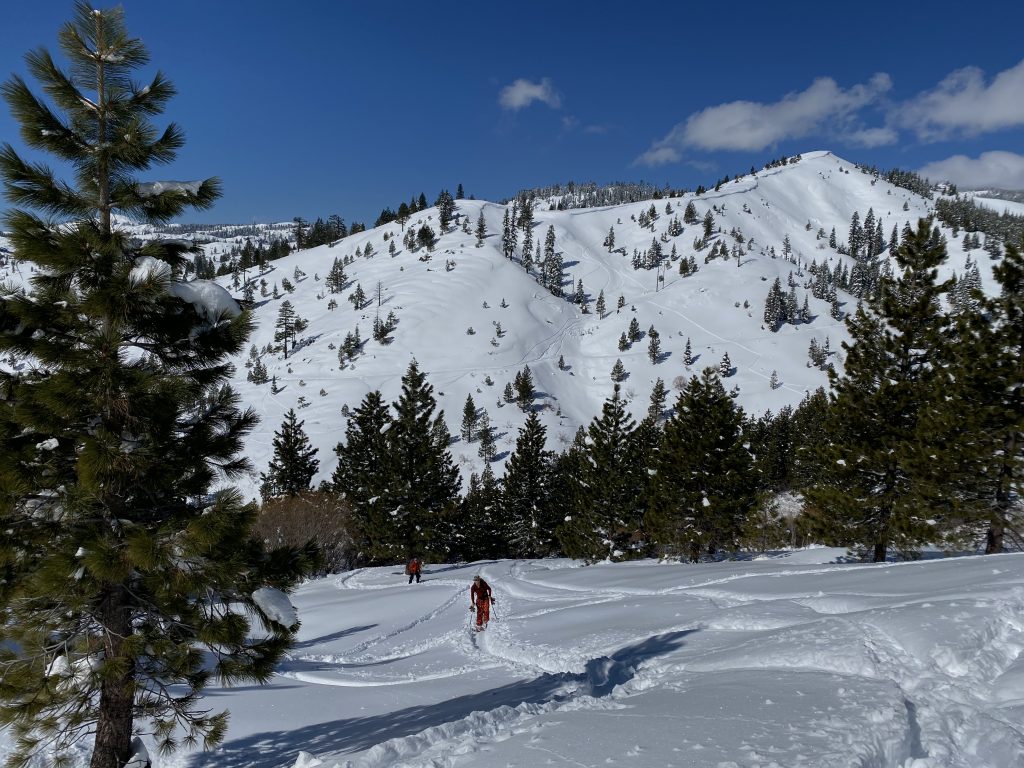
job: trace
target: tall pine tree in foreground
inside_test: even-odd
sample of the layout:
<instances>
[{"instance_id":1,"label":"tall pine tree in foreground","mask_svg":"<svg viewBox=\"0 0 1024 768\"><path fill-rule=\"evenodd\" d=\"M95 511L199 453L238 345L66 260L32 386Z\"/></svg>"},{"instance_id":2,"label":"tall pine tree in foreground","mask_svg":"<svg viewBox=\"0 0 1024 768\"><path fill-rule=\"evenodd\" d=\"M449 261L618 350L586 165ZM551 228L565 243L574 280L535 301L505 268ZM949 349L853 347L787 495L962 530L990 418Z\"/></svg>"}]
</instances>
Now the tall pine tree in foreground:
<instances>
[{"instance_id":1,"label":"tall pine tree in foreground","mask_svg":"<svg viewBox=\"0 0 1024 768\"><path fill-rule=\"evenodd\" d=\"M242 350L252 322L224 290L207 281L181 282L187 247L180 241L154 240L140 246L112 226L115 213L162 224L189 208L208 208L218 195L218 181L138 183L133 174L172 160L184 137L173 123L161 132L149 122L175 92L160 72L143 88L130 75L149 60L143 44L127 35L121 10L95 11L84 1L60 33L60 46L71 65L65 72L42 48L27 55L28 68L50 99L46 101L15 76L1 87L28 145L74 170L70 183L44 165L24 161L10 145L0 146L0 178L13 205L5 220L17 258L37 265L28 289L0 292L0 352L26 364L0 374L0 608L5 643L0 644L0 720L17 744L13 765L36 759L52 764L72 745L93 736L91 768L121 768L136 750L133 736L148 731L168 753L182 739L215 745L226 733L227 716L199 703L209 680L266 682L294 635L259 609L263 587L288 588L308 564L297 550L268 551L249 534L255 512L234 490L210 490L249 469L239 454L243 437L257 421L225 384L232 370L226 359Z\"/></svg>"},{"instance_id":2,"label":"tall pine tree in foreground","mask_svg":"<svg viewBox=\"0 0 1024 768\"><path fill-rule=\"evenodd\" d=\"M936 529L935 521L949 518L950 497L937 492L931 457L942 452L922 430L922 414L935 407L942 374L950 362L949 318L942 311L941 300L950 285L937 279L937 267L946 260L945 245L932 238L930 221L922 219L916 231L907 234L895 257L901 270L898 278L883 277L878 293L869 296L871 314L860 308L846 323L853 342L843 345L847 352L843 376L833 375L832 403L826 423L828 441L820 447L818 482L805 493L823 539L860 548L876 562L884 561L890 547L909 555L921 544L935 540L943 532Z\"/></svg>"}]
</instances>

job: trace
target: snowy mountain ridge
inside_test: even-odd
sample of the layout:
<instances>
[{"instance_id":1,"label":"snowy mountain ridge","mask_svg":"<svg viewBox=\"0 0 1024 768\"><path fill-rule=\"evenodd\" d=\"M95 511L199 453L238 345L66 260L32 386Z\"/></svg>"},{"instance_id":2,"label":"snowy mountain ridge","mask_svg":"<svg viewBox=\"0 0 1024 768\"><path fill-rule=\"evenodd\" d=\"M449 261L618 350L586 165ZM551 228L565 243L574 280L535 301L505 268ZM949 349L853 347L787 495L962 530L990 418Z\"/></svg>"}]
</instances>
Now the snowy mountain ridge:
<instances>
[{"instance_id":1,"label":"snowy mountain ridge","mask_svg":"<svg viewBox=\"0 0 1024 768\"><path fill-rule=\"evenodd\" d=\"M264 275L248 269L256 327L249 350L237 358L234 385L263 418L246 445L257 472L267 468L273 436L288 409L296 408L321 462L315 484L330 477L335 465L333 447L343 438L346 412L377 388L388 402L398 398L401 376L413 358L427 374L451 433L457 437L467 396L488 413L498 440L493 469L499 476L526 414L503 398L504 387L528 364L536 387L532 407L548 429L548 448L564 451L580 425L589 423L612 392L611 369L621 359L627 375L621 385L635 416L643 416L656 378L671 390L728 355L731 371L724 383L749 415L796 405L806 394L827 385L826 365L841 366L841 342L847 338L842 315L856 307L856 298L842 290L836 293L837 314L828 300L814 297L811 264L851 269L856 261L842 251L855 211L862 221L871 210L884 236L933 213L933 202L866 172L825 150L734 179L708 192L604 207L555 210L555 198L535 200L532 242L540 249L550 227L564 267L563 297L553 296L522 263L522 230L512 260L502 255L502 222L511 205L459 198L450 230L441 234L436 206L414 213L404 225L396 221L270 262ZM185 225L162 229L119 222L138 238L191 236L203 241L207 257L215 262L243 240L287 236L289 225L243 225L206 231ZM809 322L785 323L774 332L765 322L765 301L776 278L809 313ZM962 273L969 254L978 265L983 286L991 286L990 260L979 250L972 253L946 228L949 272ZM275 338L275 324L286 299L306 324L286 358ZM465 476L484 467L477 445L456 437L450 449ZM407 244L406 234L427 225L439 236L433 250ZM342 365L338 354L347 336L358 331L362 351ZM326 279L335 261L345 262L344 290L331 294ZM372 339L373 324L391 314L397 325L384 343ZM656 244L664 255L661 269L634 268ZM256 357L276 387L247 380ZM822 366L811 365L808 352L811 343L831 351ZM620 350L620 338L636 318L640 339ZM24 266L8 264L3 271L17 280L28 277ZM588 311L570 301L581 281ZM655 328L661 349L652 360L648 332ZM217 279L240 297L243 288L226 275ZM255 473L242 488L249 497L258 495ZM475 231L481 215L487 232L478 248ZM358 287L367 296L359 309L350 299ZM695 274L680 275L680 261L696 265ZM695 208L695 223L682 223L689 203ZM704 218L710 213L712 234L704 238ZM595 304L603 292L606 309L599 317ZM691 366L683 362L688 340L693 354ZM604 245L614 229L614 249ZM834 229L837 249L828 244Z\"/></svg>"},{"instance_id":2,"label":"snowy mountain ridge","mask_svg":"<svg viewBox=\"0 0 1024 768\"><path fill-rule=\"evenodd\" d=\"M825 151L805 154L799 161L739 178L703 194L606 207L558 211L536 206L532 242L542 243L550 226L565 267L564 297L555 297L522 267L520 249L512 261L501 254L502 220L510 206L475 200L456 200L456 222L431 252L403 244L406 231L426 225L438 232L438 208L416 212L405 226L395 222L275 261L263 279L279 288L279 298L255 296L257 329L251 340L279 391L246 381L245 355L238 360L237 387L264 418L249 442L251 458L260 470L269 462L271 438L288 409L296 407L321 461L317 481L328 478L335 464L332 450L344 432L343 406L354 408L369 391L379 388L387 401L398 397L400 377L413 358L427 373L452 434L459 434L459 419L468 394L498 430L497 475L526 415L502 398L503 388L528 364L537 390L532 405L548 429L549 448L563 450L579 427L595 416L612 390L611 369L620 358L628 374L622 386L635 414L644 414L653 383L660 377L670 389L728 355L734 372L724 382L749 414L795 405L808 393L827 384L826 371L807 362L811 339L833 350L828 362L841 366L837 351L846 334L843 321L830 316L830 303L811 295L810 263L852 266L855 261L830 247L826 236L834 229L841 248L855 211L863 219L871 208L885 235L932 213L933 202L859 170L851 163ZM807 301L812 321L771 330L764 323L765 299L776 277L785 289L792 273L798 302ZM308 324L292 354L267 353L284 299ZM476 446L457 438L450 449L465 475L483 468ZM632 253L645 253L654 240L661 245L667 266L661 270L633 269ZM343 367L337 357L344 338L358 328L364 351ZM331 295L324 281L335 259L346 260L346 289ZM398 324L387 344L370 339L374 321L393 312ZM692 201L698 219L672 238L666 233ZM962 273L967 254L950 236L948 270ZM643 338L620 351L620 337L635 316ZM694 247L706 213L713 215L715 232L702 249ZM647 331L652 327L659 333L661 350L655 363L649 359ZM590 312L568 301L580 280L583 284ZM347 299L359 286L370 304L357 310ZM693 258L699 269L694 275L679 275L679 260ZM488 232L481 246L476 248L475 227L482 214ZM844 312L856 306L856 299L840 291L838 298ZM653 205L658 218L644 228L639 223ZM688 368L681 359L689 339L694 362ZM982 282L991 284L987 258L981 259ZM607 308L602 318L594 310L601 292ZM602 245L614 227L615 251ZM704 260L719 246L730 256ZM280 290L285 278L295 285L292 294ZM782 257L788 239L792 256Z\"/></svg>"}]
</instances>

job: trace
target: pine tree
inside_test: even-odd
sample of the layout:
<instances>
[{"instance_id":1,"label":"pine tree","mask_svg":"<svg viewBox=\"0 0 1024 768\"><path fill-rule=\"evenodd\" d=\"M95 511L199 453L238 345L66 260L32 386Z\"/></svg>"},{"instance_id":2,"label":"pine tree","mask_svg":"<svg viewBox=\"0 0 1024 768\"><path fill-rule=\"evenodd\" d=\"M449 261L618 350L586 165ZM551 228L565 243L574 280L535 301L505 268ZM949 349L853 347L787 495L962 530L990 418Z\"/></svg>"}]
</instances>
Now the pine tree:
<instances>
[{"instance_id":1,"label":"pine tree","mask_svg":"<svg viewBox=\"0 0 1024 768\"><path fill-rule=\"evenodd\" d=\"M616 307L617 311L622 309L625 305L625 300L623 295L620 295L618 298Z\"/></svg>"},{"instance_id":2,"label":"pine tree","mask_svg":"<svg viewBox=\"0 0 1024 768\"><path fill-rule=\"evenodd\" d=\"M288 345L290 340L294 343L296 332L296 314L290 301L286 300L281 303L275 325L274 341L282 343L285 360L288 356Z\"/></svg>"},{"instance_id":3,"label":"pine tree","mask_svg":"<svg viewBox=\"0 0 1024 768\"><path fill-rule=\"evenodd\" d=\"M390 552L391 557L402 559L412 552L442 557L451 549L451 518L455 510L460 479L448 448L449 435L444 425L443 412L434 417L436 405L432 387L414 359L402 378L402 391L398 400L392 404L395 412L392 426L387 432L389 462L392 468L391 481L381 500L385 513L392 517L394 534Z\"/></svg>"},{"instance_id":4,"label":"pine tree","mask_svg":"<svg viewBox=\"0 0 1024 768\"><path fill-rule=\"evenodd\" d=\"M687 339L684 351L683 360L685 366L688 367L693 366L694 360L692 353L691 341L688 336Z\"/></svg>"},{"instance_id":5,"label":"pine tree","mask_svg":"<svg viewBox=\"0 0 1024 768\"><path fill-rule=\"evenodd\" d=\"M638 319L634 316L631 320L628 329L628 335L631 342L639 341L642 337L642 333L639 324Z\"/></svg>"},{"instance_id":6,"label":"pine tree","mask_svg":"<svg viewBox=\"0 0 1024 768\"><path fill-rule=\"evenodd\" d=\"M371 391L352 412L347 421L345 443L339 443L334 450L338 458L338 464L332 476L332 484L351 511L358 562L362 564L375 564L391 562L400 546L392 520L384 503L386 489L391 487L393 475L387 433L392 423L390 412L379 391Z\"/></svg>"},{"instance_id":7,"label":"pine tree","mask_svg":"<svg viewBox=\"0 0 1024 768\"><path fill-rule=\"evenodd\" d=\"M49 105L16 76L0 88L21 126L24 143L74 169L74 181L66 182L41 164L25 162L7 143L0 148L0 176L13 207L4 218L16 259L36 266L26 293L0 292L0 351L23 364L0 373L0 615L4 616L0 657L0 720L13 746L11 764L51 764L73 746L92 740L91 768L121 768L132 754L135 729L152 732L162 750L173 751L182 737L215 746L226 733L227 716L199 703L210 676L231 682L266 681L292 640L294 628L282 627L258 610L260 587L288 588L310 564L308 550L267 552L251 533L254 511L234 489L211 490L249 471L238 451L257 418L227 385L230 357L242 352L252 321L216 283L181 280L190 248L180 240L153 239L141 245L115 226L116 215L160 225L190 209L208 209L219 195L219 181L139 183L134 174L172 160L184 137L173 123L160 132L150 122L175 92L162 73L141 88L131 74L149 61L145 47L126 33L122 8L99 12L80 2L58 38L71 67L64 73L44 49L27 55L27 68L53 100Z\"/></svg>"},{"instance_id":8,"label":"pine tree","mask_svg":"<svg viewBox=\"0 0 1024 768\"><path fill-rule=\"evenodd\" d=\"M501 498L504 518L503 533L510 545L512 557L542 557L551 553L553 545L553 533L558 510L553 503L554 481L554 453L545 449L546 431L535 412L531 412L519 432L515 448L507 462Z\"/></svg>"},{"instance_id":9,"label":"pine tree","mask_svg":"<svg viewBox=\"0 0 1024 768\"><path fill-rule=\"evenodd\" d=\"M496 453L496 440L494 432L488 412L484 409L481 413L478 426L479 442L478 454L484 461L488 463L494 460Z\"/></svg>"},{"instance_id":10,"label":"pine tree","mask_svg":"<svg viewBox=\"0 0 1024 768\"><path fill-rule=\"evenodd\" d=\"M756 489L750 454L744 446L743 415L712 370L707 368L700 378L693 377L680 395L671 418L665 423L663 440L655 459L649 509L644 522L662 556L686 556L695 563L703 553L713 554L720 549L736 547L743 521L756 502Z\"/></svg>"},{"instance_id":11,"label":"pine tree","mask_svg":"<svg viewBox=\"0 0 1024 768\"><path fill-rule=\"evenodd\" d=\"M482 209L479 213L475 231L476 237L476 247L482 247L487 231Z\"/></svg>"},{"instance_id":12,"label":"pine tree","mask_svg":"<svg viewBox=\"0 0 1024 768\"><path fill-rule=\"evenodd\" d=\"M461 435L464 441L468 443L474 440L479 417L477 408L472 398L471 394L468 394L464 407L463 414L463 419L461 427Z\"/></svg>"},{"instance_id":13,"label":"pine tree","mask_svg":"<svg viewBox=\"0 0 1024 768\"><path fill-rule=\"evenodd\" d=\"M635 437L636 423L626 410L619 385L615 384L612 397L604 403L601 416L595 419L587 429L587 443L583 449L575 472L567 480L573 484L570 512L556 532L566 555L592 562L603 558L620 559L633 554L630 543L633 534L641 528L643 490L646 483L646 468L638 453Z\"/></svg>"},{"instance_id":14,"label":"pine tree","mask_svg":"<svg viewBox=\"0 0 1024 768\"><path fill-rule=\"evenodd\" d=\"M534 385L532 377L532 373L528 365L516 374L514 383L515 387L515 400L520 409L526 412L533 400L534 394Z\"/></svg>"},{"instance_id":15,"label":"pine tree","mask_svg":"<svg viewBox=\"0 0 1024 768\"><path fill-rule=\"evenodd\" d=\"M818 511L818 532L827 540L862 546L875 562L883 561L890 546L905 554L940 534L927 520L945 518L941 506L931 509L927 472L921 469L937 449L919 439L920 416L935 402L936 380L949 361L948 319L940 312L940 301L950 284L937 282L937 268L947 257L942 243L933 243L929 220L921 220L918 230L905 239L895 257L903 272L896 279L884 278L878 298L870 297L871 315L860 308L846 323L853 343L843 345L847 352L843 377L830 372L833 383L833 403L828 419L829 442L819 447L819 465L828 468L816 486L807 490L807 497Z\"/></svg>"},{"instance_id":16,"label":"pine tree","mask_svg":"<svg viewBox=\"0 0 1024 768\"><path fill-rule=\"evenodd\" d=\"M627 336L625 331L620 336L618 343L618 348L620 351L624 351L628 350L631 344Z\"/></svg>"},{"instance_id":17,"label":"pine tree","mask_svg":"<svg viewBox=\"0 0 1024 768\"><path fill-rule=\"evenodd\" d=\"M653 385L648 412L648 418L658 421L663 417L668 392L663 381L659 376Z\"/></svg>"},{"instance_id":18,"label":"pine tree","mask_svg":"<svg viewBox=\"0 0 1024 768\"><path fill-rule=\"evenodd\" d=\"M280 496L288 496L293 497L309 490L312 479L319 467L319 461L315 457L318 450L310 445L308 438L303 429L304 421L298 421L294 408L286 412L280 430L276 431L272 442L273 454L266 473L261 473L261 494L264 500Z\"/></svg>"},{"instance_id":19,"label":"pine tree","mask_svg":"<svg viewBox=\"0 0 1024 768\"><path fill-rule=\"evenodd\" d=\"M1015 508L1024 464L1024 272L1024 255L1019 247L1008 243L1003 259L993 267L993 276L1000 289L999 296L985 297L978 286L965 301L982 305L958 316L953 360L946 377L940 378L934 406L923 413L918 435L935 449L933 462L922 461L919 468L929 475L932 500L952 502L950 512L955 526L949 532L953 546L973 545L979 533L985 537L985 553L1002 553L1006 536L1015 537L1020 508Z\"/></svg>"},{"instance_id":20,"label":"pine tree","mask_svg":"<svg viewBox=\"0 0 1024 768\"><path fill-rule=\"evenodd\" d=\"M606 305L603 290L604 289L600 290L596 303L595 308L599 318L603 318L606 310Z\"/></svg>"},{"instance_id":21,"label":"pine tree","mask_svg":"<svg viewBox=\"0 0 1024 768\"><path fill-rule=\"evenodd\" d=\"M718 375L724 378L726 378L732 375L732 364L727 351L723 355L718 368Z\"/></svg>"},{"instance_id":22,"label":"pine tree","mask_svg":"<svg viewBox=\"0 0 1024 768\"><path fill-rule=\"evenodd\" d=\"M652 364L656 364L659 360L661 355L660 336L656 330L655 331L652 326L648 333L649 339L648 352L648 356Z\"/></svg>"},{"instance_id":23,"label":"pine tree","mask_svg":"<svg viewBox=\"0 0 1024 768\"><path fill-rule=\"evenodd\" d=\"M468 489L461 506L461 521L458 544L458 558L467 561L510 557L510 553L507 542L501 534L501 522L504 514L501 508L501 491L502 483L496 479L489 463L485 463L484 468L479 477L475 472L471 475Z\"/></svg>"},{"instance_id":24,"label":"pine tree","mask_svg":"<svg viewBox=\"0 0 1024 768\"><path fill-rule=\"evenodd\" d=\"M613 252L615 245L615 236L614 227L610 227L609 232L602 244L607 248L609 253Z\"/></svg>"},{"instance_id":25,"label":"pine tree","mask_svg":"<svg viewBox=\"0 0 1024 768\"><path fill-rule=\"evenodd\" d=\"M620 359L617 359L611 371L611 380L617 385L626 379L626 373L624 365Z\"/></svg>"},{"instance_id":26,"label":"pine tree","mask_svg":"<svg viewBox=\"0 0 1024 768\"><path fill-rule=\"evenodd\" d=\"M366 306L367 302L367 297L360 284L357 283L356 287L353 292L349 295L348 299L356 311L360 310Z\"/></svg>"},{"instance_id":27,"label":"pine tree","mask_svg":"<svg viewBox=\"0 0 1024 768\"><path fill-rule=\"evenodd\" d=\"M766 325L771 332L776 332L781 324L785 319L785 297L781 288L781 282L777 276L769 291L765 304L765 308L763 317Z\"/></svg>"},{"instance_id":28,"label":"pine tree","mask_svg":"<svg viewBox=\"0 0 1024 768\"><path fill-rule=\"evenodd\" d=\"M504 402L511 403L515 401L515 396L513 393L512 382L506 382L502 395ZM519 375L517 372L517 376Z\"/></svg>"}]
</instances>

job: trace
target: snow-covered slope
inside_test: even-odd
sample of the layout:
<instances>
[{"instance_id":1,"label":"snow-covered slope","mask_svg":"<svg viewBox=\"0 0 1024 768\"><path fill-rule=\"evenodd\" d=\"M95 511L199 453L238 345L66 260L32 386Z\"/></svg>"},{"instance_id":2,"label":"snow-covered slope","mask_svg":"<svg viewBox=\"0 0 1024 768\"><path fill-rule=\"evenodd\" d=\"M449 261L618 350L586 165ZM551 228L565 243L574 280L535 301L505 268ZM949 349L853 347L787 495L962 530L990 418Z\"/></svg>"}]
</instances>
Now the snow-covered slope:
<instances>
[{"instance_id":1,"label":"snow-covered slope","mask_svg":"<svg viewBox=\"0 0 1024 768\"><path fill-rule=\"evenodd\" d=\"M799 303L809 291L808 264L846 260L817 235L835 228L839 243L844 243L854 211L863 219L871 208L886 234L931 212L930 201L861 172L850 163L827 152L813 152L797 163L762 171L702 195L653 202L659 215L652 231L636 222L653 201L598 209L551 211L545 202L536 206L534 243L553 225L566 268L566 292L581 279L590 300L591 314L543 289L520 265L501 256L500 232L506 206L471 200L457 200L457 216L468 217L471 231L482 211L489 232L482 248L458 227L443 236L429 261L402 246L403 227L394 223L276 261L266 279L269 285L292 279L296 266L306 273L290 294L258 300L258 329L251 341L261 350L272 341L280 303L287 298L310 324L296 354L263 356L281 391L246 382L245 355L238 360L238 389L265 418L248 445L257 469L267 467L272 436L288 409L296 406L321 460L319 479L328 478L336 463L332 450L344 433L343 406L355 407L368 391L379 388L389 401L398 397L400 377L413 357L428 374L453 435L457 435L467 393L487 411L498 432L498 475L525 415L501 400L502 389L525 364L531 367L538 394L533 405L548 428L549 446L560 451L611 395L610 370L620 357L630 375L623 385L637 415L645 412L653 383L659 376L670 387L729 356L735 371L725 385L738 388L738 402L751 414L798 403L804 394L828 383L824 371L806 365L812 337L838 351L846 333L842 322L830 318L828 302L810 298L813 322L772 331L763 326L764 301L773 280L794 273ZM633 249L645 251L692 199L700 219L714 205L716 227L730 247L736 242L728 233L735 228L748 240L742 259L703 261L710 248L697 253L698 274L682 278L673 262L658 286L655 272L631 267ZM393 311L400 321L390 345L369 340L356 363L340 370L336 348L356 326L367 340L378 312L382 318ZM656 364L649 362L646 337L622 353L617 342L634 316L645 333L652 324L661 336L662 356ZM351 284L342 294L329 295L323 281L333 261L365 250L370 244L374 253L345 267ZM662 245L667 256L674 244L680 257L690 257L702 228L698 222ZM483 467L475 445L457 440L451 451L466 473ZM359 312L346 299L358 283L375 301ZM438 230L436 208L415 215L406 228L427 224ZM951 237L949 270L962 271L965 254ZM603 318L593 313L594 302L602 290L609 310ZM696 360L690 369L683 365L682 354L688 337ZM613 226L619 252L611 253L601 244ZM789 236L795 262L781 258L783 239ZM390 257L385 234L399 249ZM840 294L846 310L853 309L851 297ZM781 386L769 386L775 370ZM626 306L615 311L620 294Z\"/></svg>"},{"instance_id":2,"label":"snow-covered slope","mask_svg":"<svg viewBox=\"0 0 1024 768\"><path fill-rule=\"evenodd\" d=\"M646 412L651 387L659 376L672 389L728 354L735 373L724 382L747 412L755 415L798 403L805 394L828 384L825 372L807 364L811 339L833 350L829 362L840 368L844 323L831 317L829 303L810 296L810 263L854 262L827 245L833 227L840 245L847 240L851 216L872 210L885 235L932 212L931 201L871 176L830 152L812 152L793 163L748 175L701 195L581 210L547 210L553 200L537 200L533 240L542 242L550 225L564 262L566 295L582 279L591 313L563 298L554 297L518 262L502 257L500 232L507 206L484 201L458 200L455 214L473 229L482 212L488 233L482 247L458 225L442 236L432 254L402 245L404 231L426 224L439 231L436 207L415 214L404 228L397 222L271 262L267 274L245 276L256 286L256 330L251 340L280 391L246 381L248 353L238 356L236 382L242 398L264 417L246 447L257 471L267 467L273 434L288 409L296 407L313 444L319 449L320 470L315 482L329 478L336 464L333 449L345 433L344 407L354 408L374 388L392 402L400 392L400 378L413 358L428 375L452 434L457 436L467 395L487 411L498 435L495 471L499 476L526 414L502 400L502 390L526 364L532 369L537 394L533 406L548 429L548 447L561 451L596 414L613 389L609 371L620 358L629 374L622 387L637 417ZM201 233L179 228L167 233L122 222L138 238L191 235L210 238L206 254L216 261L244 237L278 237L287 225L254 225ZM808 296L812 322L769 330L763 322L765 300L772 282L779 277L785 287L792 273L799 305ZM734 229L744 237L742 257L703 262L713 245L696 253L694 240L704 232L701 223L685 225L681 234L667 238L668 225L693 201L699 222L711 209L716 231L712 241L735 247ZM632 251L645 252L657 237L666 256L675 248L679 258L695 257L700 271L684 278L672 261L659 284L656 271L632 268ZM262 353L273 341L276 319L285 298L308 323L293 354ZM477 445L457 439L450 448L465 477L482 468ZM347 334L357 329L366 343L356 362L340 367L337 350ZM330 294L324 281L335 259L346 259L349 284L341 294ZM393 312L399 323L388 345L371 339L374 319ZM948 272L962 273L966 256L959 238L949 237ZM635 316L645 337L624 352L618 349L619 338ZM652 325L661 336L661 357L650 362L646 332ZM282 289L285 279L296 284L292 293L260 296L259 281ZM347 299L358 284L373 301L359 311ZM0 278L25 279L25 265L0 267ZM990 261L977 253L983 285L991 286ZM653 204L659 216L651 227L640 228L638 220ZM602 318L593 311L601 290L608 309ZM246 495L257 496L256 475L242 484ZM682 353L689 338L695 363L685 367ZM615 231L615 253L601 245L612 227ZM840 291L844 311L851 311L856 300ZM781 257L787 236L792 247L792 259Z\"/></svg>"},{"instance_id":3,"label":"snow-covered slope","mask_svg":"<svg viewBox=\"0 0 1024 768\"><path fill-rule=\"evenodd\" d=\"M564 560L490 562L468 566L425 565L423 584L407 585L400 568L365 569L305 584L293 597L302 622L298 643L268 688L211 689L204 704L232 715L222 749L159 759L158 768L515 767L676 766L680 768L1007 768L1024 764L1024 555L1002 555L877 565L837 564L841 550L811 549L743 562L664 566L650 561L579 568ZM482 572L496 592L495 619L479 636L468 627L468 585L475 572Z\"/></svg>"}]
</instances>

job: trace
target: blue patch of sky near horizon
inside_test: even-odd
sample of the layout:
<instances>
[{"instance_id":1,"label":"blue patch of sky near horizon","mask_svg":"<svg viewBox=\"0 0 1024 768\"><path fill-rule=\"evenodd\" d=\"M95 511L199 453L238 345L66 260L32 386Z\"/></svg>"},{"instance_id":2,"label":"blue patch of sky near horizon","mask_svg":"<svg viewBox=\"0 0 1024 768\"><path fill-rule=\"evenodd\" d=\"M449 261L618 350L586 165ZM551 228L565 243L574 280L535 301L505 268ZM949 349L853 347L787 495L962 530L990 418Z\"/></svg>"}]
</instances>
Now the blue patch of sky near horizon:
<instances>
[{"instance_id":1,"label":"blue patch of sky near horizon","mask_svg":"<svg viewBox=\"0 0 1024 768\"><path fill-rule=\"evenodd\" d=\"M186 216L191 221L283 220L335 213L371 224L382 208L463 184L467 193L492 200L509 196L520 188L574 180L640 180L693 188L784 154L827 148L852 161L915 169L960 153L971 158L996 150L1024 155L1024 121L994 130L919 136L913 124L890 125L892 108L919 95L963 67L978 67L989 85L998 74L1022 64L1019 37L1024 9L1016 4L965 9L962 4L863 3L853 6L817 3L701 5L643 2L533 3L471 7L455 3L403 4L224 2L123 2L129 31L146 42L154 62L180 91L157 121L175 120L189 139L173 166L151 170L145 177L183 179L219 175L226 195L211 211ZM842 98L881 71L892 83L857 107L825 119L806 134L791 125L763 146L723 148L668 141L673 162L651 166L638 161L691 116L709 108L741 100L769 105L809 89L817 78L832 78ZM0 76L25 72L23 54L40 44L56 52L58 27L71 16L71 2L40 1L4 7L0 36ZM499 102L503 89L520 80L538 89L546 77L549 97L512 110ZM860 130L894 130L893 142L870 147L851 138ZM16 124L0 105L0 140L22 147Z\"/></svg>"}]
</instances>

